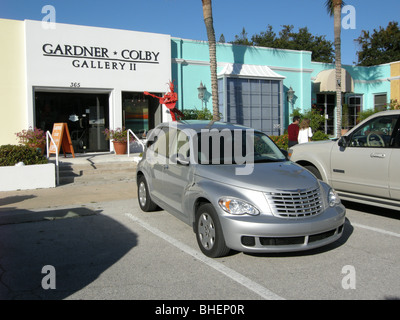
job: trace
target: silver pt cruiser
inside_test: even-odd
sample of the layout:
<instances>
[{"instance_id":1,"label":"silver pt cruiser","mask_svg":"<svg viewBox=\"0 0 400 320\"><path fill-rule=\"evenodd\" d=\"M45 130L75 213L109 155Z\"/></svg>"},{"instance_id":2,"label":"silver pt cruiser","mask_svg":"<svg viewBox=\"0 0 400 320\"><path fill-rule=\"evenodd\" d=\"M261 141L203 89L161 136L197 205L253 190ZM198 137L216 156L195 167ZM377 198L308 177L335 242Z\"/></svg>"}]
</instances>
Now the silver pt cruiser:
<instances>
[{"instance_id":1,"label":"silver pt cruiser","mask_svg":"<svg viewBox=\"0 0 400 320\"><path fill-rule=\"evenodd\" d=\"M193 227L201 252L210 257L218 257L228 254L230 249L246 252L285 252L311 249L325 245L337 240L342 235L345 219L345 209L335 191L328 185L300 166L289 161L267 135L246 127L219 122L201 121L180 121L160 124L149 135L145 151L137 169L138 199L141 209L147 212L161 207Z\"/></svg>"}]
</instances>

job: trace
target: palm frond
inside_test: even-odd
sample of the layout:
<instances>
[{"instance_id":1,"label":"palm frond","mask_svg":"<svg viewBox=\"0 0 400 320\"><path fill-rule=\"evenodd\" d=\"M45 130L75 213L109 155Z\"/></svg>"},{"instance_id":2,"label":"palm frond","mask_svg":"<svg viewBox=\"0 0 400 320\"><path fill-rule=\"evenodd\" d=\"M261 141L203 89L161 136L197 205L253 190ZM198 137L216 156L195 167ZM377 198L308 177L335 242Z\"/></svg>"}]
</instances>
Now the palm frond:
<instances>
[{"instance_id":1,"label":"palm frond","mask_svg":"<svg viewBox=\"0 0 400 320\"><path fill-rule=\"evenodd\" d=\"M334 0L326 0L325 2L325 6L328 14L331 16L335 15L334 14L334 6L336 1ZM347 4L343 1L341 1L341 8Z\"/></svg>"}]
</instances>

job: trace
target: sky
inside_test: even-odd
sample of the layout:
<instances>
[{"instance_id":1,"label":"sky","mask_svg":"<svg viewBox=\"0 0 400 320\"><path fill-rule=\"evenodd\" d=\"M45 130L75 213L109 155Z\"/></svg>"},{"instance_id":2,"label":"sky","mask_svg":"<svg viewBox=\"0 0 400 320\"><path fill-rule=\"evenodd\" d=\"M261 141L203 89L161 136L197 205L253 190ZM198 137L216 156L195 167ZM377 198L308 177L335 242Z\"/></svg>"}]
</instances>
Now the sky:
<instances>
[{"instance_id":1,"label":"sky","mask_svg":"<svg viewBox=\"0 0 400 320\"><path fill-rule=\"evenodd\" d=\"M46 5L51 5L56 9L55 22L62 23L167 34L173 37L196 40L207 40L207 36L203 16L201 0L24 0L0 0L0 18L19 20L34 20L41 21L48 13L42 13L42 8ZM249 38L266 30L269 24L278 35L283 25L293 25L295 31L306 26L313 35L326 36L326 39L333 42L334 35L333 28L333 17L328 16L325 6L325 0L291 0L279 1L271 0L212 0L215 35L218 40L222 33L227 43L231 41L245 29ZM356 52L360 49L354 40L360 36L363 30L372 32L380 27L386 28L390 21L400 21L400 0L345 0L346 4L351 6L352 11L347 11L341 15L344 22L341 33L342 41L342 64L354 65L358 62Z\"/></svg>"}]
</instances>

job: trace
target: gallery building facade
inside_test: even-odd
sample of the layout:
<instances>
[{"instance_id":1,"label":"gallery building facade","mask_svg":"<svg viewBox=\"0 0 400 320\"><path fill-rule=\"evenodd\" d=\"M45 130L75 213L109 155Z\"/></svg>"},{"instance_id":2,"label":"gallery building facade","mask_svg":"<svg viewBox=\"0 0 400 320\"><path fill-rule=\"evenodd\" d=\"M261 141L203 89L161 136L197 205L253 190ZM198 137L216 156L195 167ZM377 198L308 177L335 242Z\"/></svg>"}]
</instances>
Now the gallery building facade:
<instances>
[{"instance_id":1,"label":"gallery building facade","mask_svg":"<svg viewBox=\"0 0 400 320\"><path fill-rule=\"evenodd\" d=\"M0 19L0 40L4 49L0 53L0 122L1 126L0 145L17 143L15 133L30 127L38 127L51 132L54 123L64 122L68 125L75 152L89 152L112 151L112 147L103 134L105 128L115 129L124 126L139 134L153 128L157 124L171 119L166 107L159 104L159 100L145 93L161 96L169 90L169 82L173 80L178 97L177 107L181 110L206 107L212 109L208 43L204 41L187 40L160 34L63 24L56 24L54 29L45 28L40 21L21 21ZM334 136L335 107L334 65L311 62L311 52L240 46L220 42L217 47L218 74L220 110L223 120L249 126L271 135L280 135L287 128L293 108L309 109L314 105L326 116L325 131ZM357 114L363 110L382 106L391 100L400 98L400 62L395 62L371 67L343 66L342 80L343 102L348 105L353 125ZM204 89L203 95L199 96L199 86ZM288 99L289 93L293 93L293 99Z\"/></svg>"}]
</instances>

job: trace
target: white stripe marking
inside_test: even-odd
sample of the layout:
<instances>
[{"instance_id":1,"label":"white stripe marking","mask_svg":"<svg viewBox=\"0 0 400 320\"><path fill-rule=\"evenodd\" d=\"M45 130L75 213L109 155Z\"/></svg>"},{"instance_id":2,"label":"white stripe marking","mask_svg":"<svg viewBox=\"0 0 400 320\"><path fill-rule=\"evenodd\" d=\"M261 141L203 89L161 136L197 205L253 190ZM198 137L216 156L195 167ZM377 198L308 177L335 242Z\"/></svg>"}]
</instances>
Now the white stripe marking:
<instances>
[{"instance_id":1,"label":"white stripe marking","mask_svg":"<svg viewBox=\"0 0 400 320\"><path fill-rule=\"evenodd\" d=\"M285 300L266 288L232 269L212 259L205 256L201 253L188 246L187 245L164 233L160 230L152 226L131 214L129 213L124 213L127 217L152 233L157 236L168 242L179 249L216 270L240 284L244 286L255 293L259 295L263 298L269 300Z\"/></svg>"},{"instance_id":2,"label":"white stripe marking","mask_svg":"<svg viewBox=\"0 0 400 320\"><path fill-rule=\"evenodd\" d=\"M389 231L382 229L377 228L364 225L360 224L354 223L351 222L351 225L357 227L362 228L373 231L388 235L394 236L395 237L399 237L400 239L400 234Z\"/></svg>"}]
</instances>

